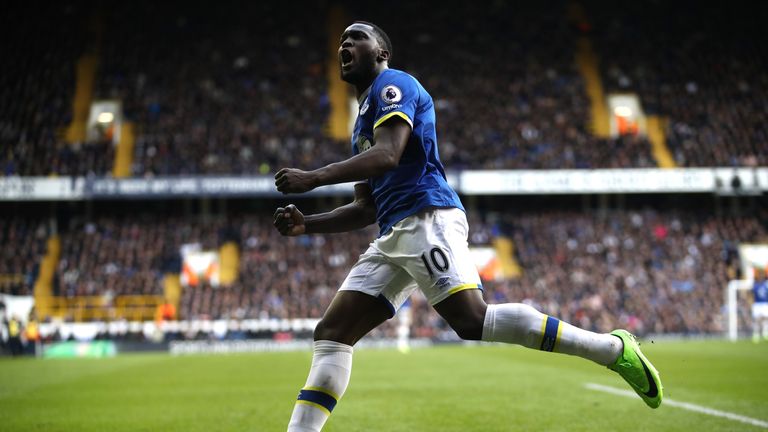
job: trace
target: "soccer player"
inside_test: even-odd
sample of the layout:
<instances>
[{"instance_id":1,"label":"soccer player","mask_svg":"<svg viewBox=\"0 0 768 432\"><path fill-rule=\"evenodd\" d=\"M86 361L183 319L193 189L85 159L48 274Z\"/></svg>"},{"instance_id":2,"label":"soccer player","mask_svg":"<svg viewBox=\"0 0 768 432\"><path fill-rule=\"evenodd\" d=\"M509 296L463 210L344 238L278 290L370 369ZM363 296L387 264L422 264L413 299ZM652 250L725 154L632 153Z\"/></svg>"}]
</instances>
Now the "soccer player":
<instances>
[{"instance_id":1,"label":"soccer player","mask_svg":"<svg viewBox=\"0 0 768 432\"><path fill-rule=\"evenodd\" d=\"M355 22L343 31L338 49L342 78L356 89L359 111L352 138L352 158L311 171L283 167L275 176L277 190L285 194L306 192L322 185L354 182L354 201L329 212L304 216L293 204L275 210L274 224L281 234L288 236L316 233L347 232L379 222L380 234L354 265L315 330L313 360L306 384L300 392L288 426L288 432L320 431L349 384L354 344L364 335L393 316L414 290L419 288L433 307L463 339L502 342L583 357L618 372L651 408L659 407L662 399L662 388L658 372L642 354L634 337L625 330L616 330L609 334L599 334L579 329L524 304L487 305L483 300L481 280L469 254L467 239L468 227L464 209L456 193L448 184L438 154L433 99L417 80L408 74L388 67L392 54L392 44L383 30L371 23Z\"/></svg>"},{"instance_id":2,"label":"soccer player","mask_svg":"<svg viewBox=\"0 0 768 432\"><path fill-rule=\"evenodd\" d=\"M768 340L768 274L768 270L765 272L757 272L752 291L753 295L752 315L753 319L753 333L752 331L753 342L759 342L761 334L764 339Z\"/></svg>"}]
</instances>

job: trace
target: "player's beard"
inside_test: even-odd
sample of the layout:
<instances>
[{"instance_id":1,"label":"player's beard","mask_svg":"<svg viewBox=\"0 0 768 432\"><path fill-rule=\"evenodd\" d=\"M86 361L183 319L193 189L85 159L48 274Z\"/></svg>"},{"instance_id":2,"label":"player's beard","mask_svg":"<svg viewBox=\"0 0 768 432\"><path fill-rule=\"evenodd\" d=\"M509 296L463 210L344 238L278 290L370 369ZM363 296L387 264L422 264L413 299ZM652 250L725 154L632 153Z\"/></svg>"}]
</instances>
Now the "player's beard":
<instances>
[{"instance_id":1,"label":"player's beard","mask_svg":"<svg viewBox=\"0 0 768 432\"><path fill-rule=\"evenodd\" d=\"M371 55L361 55L355 58L355 61L353 67L347 71L341 70L340 75L341 80L353 85L364 84L366 83L363 81L372 81L376 74L375 72L376 68L376 58L374 53L365 53Z\"/></svg>"}]
</instances>

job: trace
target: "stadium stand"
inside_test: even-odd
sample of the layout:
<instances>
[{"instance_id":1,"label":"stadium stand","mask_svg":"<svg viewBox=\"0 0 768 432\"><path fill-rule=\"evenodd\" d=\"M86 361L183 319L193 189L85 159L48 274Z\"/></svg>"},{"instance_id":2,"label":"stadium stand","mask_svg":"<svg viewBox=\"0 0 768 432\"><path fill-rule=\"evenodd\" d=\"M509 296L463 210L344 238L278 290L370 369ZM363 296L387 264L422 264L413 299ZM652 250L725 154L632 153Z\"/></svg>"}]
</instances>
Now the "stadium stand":
<instances>
[{"instance_id":1,"label":"stadium stand","mask_svg":"<svg viewBox=\"0 0 768 432\"><path fill-rule=\"evenodd\" d=\"M489 245L496 235L507 234L514 239L523 273L519 278L484 282L489 302L524 301L582 327L602 331L624 326L637 333L716 333L723 330L719 318L724 285L737 267L735 245L744 240L768 240L766 227L753 217L707 217L691 211L631 210L594 213L554 210L517 214L495 213L495 223L482 223L483 216L473 217L470 236L472 245ZM183 289L178 311L182 319L239 319L320 317L354 261L375 235L374 228L346 234L282 238L263 214L244 214L228 218L215 218L204 221L194 217L101 217L92 221L74 220L62 235L62 256L58 268L58 292L64 296L162 295L162 275L180 270L179 248L185 243L200 242L205 250L216 250L225 239L237 239L241 252L240 276L232 285L214 287L208 284ZM414 299L414 335L435 336L447 328L418 294Z\"/></svg>"},{"instance_id":2,"label":"stadium stand","mask_svg":"<svg viewBox=\"0 0 768 432\"><path fill-rule=\"evenodd\" d=\"M722 322L717 318L722 301L722 290L728 280L730 257L737 255L735 245L742 241L766 239L766 230L755 218L744 217L717 218L684 211L646 211L612 211L602 215L564 212L527 215L512 223L516 242L519 246L521 264L527 270L521 279L507 283L492 295L500 301L528 298L543 308L583 327L604 331L619 327L628 327L639 333L717 333Z\"/></svg>"},{"instance_id":3,"label":"stadium stand","mask_svg":"<svg viewBox=\"0 0 768 432\"><path fill-rule=\"evenodd\" d=\"M110 163L98 143L80 142L69 144L64 141L65 131L72 118L72 102L75 89L75 63L86 47L86 24L80 9L70 4L62 3L43 8L27 3L17 3L6 8L0 18L5 37L1 39L3 72L0 78L0 175L84 175L90 173L103 174Z\"/></svg>"},{"instance_id":4,"label":"stadium stand","mask_svg":"<svg viewBox=\"0 0 768 432\"><path fill-rule=\"evenodd\" d=\"M240 237L242 251L240 279L230 287L213 288L209 285L196 289L185 289L181 304L181 314L190 319L205 317L214 318L289 318L320 317L332 298L351 265L364 250L375 235L374 229L339 235L318 235L287 239L283 238L271 225L271 219L258 215L251 215L234 224Z\"/></svg>"},{"instance_id":5,"label":"stadium stand","mask_svg":"<svg viewBox=\"0 0 768 432\"><path fill-rule=\"evenodd\" d=\"M96 91L97 98L122 99L126 116L137 123L139 131L136 142L132 172L135 176L181 174L256 174L276 171L276 167L287 165L316 167L347 155L348 147L328 142L323 132L328 107L324 61L326 41L323 26L314 21L325 14L321 6L306 5L302 14L296 14L293 6L279 3L251 3L229 8L211 8L203 5L186 7L181 11L174 6L142 3L123 6L109 12L105 19L109 34L104 40L102 68ZM252 17L270 16L253 26ZM135 24L141 21L142 32L135 31Z\"/></svg>"},{"instance_id":6,"label":"stadium stand","mask_svg":"<svg viewBox=\"0 0 768 432\"><path fill-rule=\"evenodd\" d=\"M699 3L684 1L669 3L619 5L600 2L587 2L593 23L591 34L602 59L601 66L605 85L613 92L638 92L647 112L668 117L667 141L679 166L695 167L706 166L765 166L768 162L767 100L768 66L761 42L768 10L764 3L744 3L726 8L714 6L702 7Z\"/></svg>"},{"instance_id":7,"label":"stadium stand","mask_svg":"<svg viewBox=\"0 0 768 432\"><path fill-rule=\"evenodd\" d=\"M178 273L178 268L173 269L174 263L178 267L178 250L185 239L192 238L199 242L209 243L217 238L215 224L194 224L175 218L140 220L133 218L115 218L104 217L93 220L73 220L71 228L62 235L62 254L58 267L59 283L55 293L67 297L100 295L112 298L118 295L162 295L162 274L169 269Z\"/></svg>"},{"instance_id":8,"label":"stadium stand","mask_svg":"<svg viewBox=\"0 0 768 432\"><path fill-rule=\"evenodd\" d=\"M348 144L328 139L323 133L329 109L325 60L328 34L317 18L327 15L327 7L318 4L298 15L286 4L256 4L225 8L185 7L183 12L173 6L139 3L93 14L82 5L63 5L36 15L32 23L24 6L16 6L5 15L12 36L4 41L14 60L3 76L2 153L3 175L109 175L114 161L114 149L107 142L63 142L62 131L72 119L71 102L75 86L74 65L90 43L98 53L99 63L94 97L122 101L126 119L136 122L138 130L131 172L132 176L188 174L253 174L271 172L282 166L315 167L348 155ZM392 35L396 49L393 66L413 71L436 98L443 158L451 169L539 169L647 167L656 165L646 137L597 138L589 131L589 105L584 81L574 62L576 39L585 32L568 22L565 2L553 5L461 4L458 10L435 10L426 5L401 3L395 9L422 17L416 34L393 13L379 22ZM603 83L610 92L637 92L647 113L668 118L667 141L679 166L765 166L765 66L757 43L764 6L729 11L732 19L718 19L719 9L689 7L691 2L657 8L608 6L587 1L588 31L600 55ZM351 17L383 16L381 5L346 4ZM103 30L95 36L86 32L86 17L94 16ZM254 27L248 17L269 15L272 19ZM707 22L718 22L718 32L698 31ZM64 30L58 22L74 22Z\"/></svg>"},{"instance_id":9,"label":"stadium stand","mask_svg":"<svg viewBox=\"0 0 768 432\"><path fill-rule=\"evenodd\" d=\"M328 13L322 5L297 16L288 5L262 4L217 9L189 7L182 12L172 6L138 3L127 7L117 6L95 16L104 30L96 34L99 59L94 98L121 100L126 119L135 122L138 130L131 172L134 176L187 174L253 174L273 172L280 166L316 167L349 155L348 143L330 140L323 134L329 108L325 60L328 35L314 20ZM587 132L588 106L583 81L574 65L573 34L561 11L545 13L535 5L521 8L498 4L490 8L462 4L462 13L422 13L425 6L403 5L424 17L424 32L416 35L416 42L400 39L408 33L397 20L381 23L393 35L397 52L394 66L407 68L423 79L437 102L443 158L450 168L578 168L655 166L645 138L597 139ZM107 142L79 142L68 145L52 136L72 119L70 101L75 87L73 68L86 43L76 38L68 50L53 50L53 40L40 40L41 54L27 51L23 55L36 59L27 70L48 70L50 87L57 105L50 116L36 119L35 134L50 131L6 155L4 174L41 175L110 175L115 151ZM6 143L18 143L26 121L22 113L8 113ZM458 19L471 30L471 38L450 31ZM255 28L247 17L270 15L270 20ZM61 15L43 16L40 25L52 26ZM25 70L7 76L17 84ZM454 83L457 75L466 77L459 86ZM10 100L24 95L7 93ZM48 60L57 68L45 67ZM362 16L376 11L358 12Z\"/></svg>"},{"instance_id":10,"label":"stadium stand","mask_svg":"<svg viewBox=\"0 0 768 432\"><path fill-rule=\"evenodd\" d=\"M720 9L692 7L692 3L617 6L587 1L588 27L572 25L565 1L547 4L471 3L436 9L417 2L374 3L342 2L349 19L374 19L393 37L395 67L411 71L433 95L437 111L441 156L448 170L640 168L657 166L648 138L636 134L602 139L591 131L588 88L575 60L577 38L590 37L600 60L600 76L608 92L637 92L647 113L666 118L666 139L680 167L768 166L766 67L759 43L762 5L735 9L719 20ZM299 14L294 5L259 2L218 8L137 2L94 12L82 3L56 5L31 16L30 6L14 5L0 19L11 36L1 41L5 68L0 80L0 167L3 176L110 176L116 152L107 140L68 142L66 128L73 122L77 64L86 53L98 56L94 98L121 100L126 120L137 125L130 176L268 174L285 165L311 169L348 156L349 143L329 138L325 130L330 111L327 64L329 33L325 3L306 4ZM532 204L523 213L503 204L480 206L468 196L472 245L489 245L501 235L512 240L520 276L484 282L489 302L524 301L580 326L602 332L621 326L637 333L714 334L722 331L723 286L738 274L737 243L768 241L765 209L727 209L723 202L700 204L706 211L687 209L685 204L654 201L649 208L618 206L618 210L577 210L578 203L551 208ZM199 242L205 250L215 250L231 239L239 246L239 270L235 283L182 288L177 311L181 319L318 318L352 265L376 233L374 228L342 235L321 235L284 239L273 228L269 208L285 201L259 195L258 210L173 211L163 207L120 205L123 214L105 210L110 205L57 203L26 218L0 202L0 293L32 295L48 238L56 232L61 245L50 292L64 301L101 297L108 304L123 296L163 297L167 275L181 272L180 247ZM413 300L413 336L451 338L452 333L418 294ZM72 213L52 228L47 218L65 207ZM189 201L173 198L170 207L194 207L201 197ZM720 24L716 33L698 30L714 20ZM420 16L418 31L401 17Z\"/></svg>"},{"instance_id":11,"label":"stadium stand","mask_svg":"<svg viewBox=\"0 0 768 432\"><path fill-rule=\"evenodd\" d=\"M583 80L575 65L575 33L568 22L564 3L542 5L522 5L500 2L489 4L462 3L454 8L431 8L428 4L411 3L401 4L397 14L386 14L387 4L349 4L354 16L364 19L368 16L386 17L378 22L392 37L395 48L393 67L406 69L421 80L435 100L442 158L449 168L506 169L614 168L655 166L647 140L641 137L610 139L598 139L588 132L589 105ZM398 19L403 14L420 17L418 30L414 31L411 23Z\"/></svg>"},{"instance_id":12,"label":"stadium stand","mask_svg":"<svg viewBox=\"0 0 768 432\"><path fill-rule=\"evenodd\" d=\"M209 19L210 10L186 11L184 16L160 9L147 24L142 35L112 39L104 58L105 70L97 94L126 101L128 115L140 124L133 174L253 173L271 171L280 166L315 167L348 155L347 143L328 141L321 132L328 111L324 66L319 54L324 52L324 42L329 36L310 23L315 13L296 17L282 6L257 5L257 10L216 12L229 30L225 31L210 24L200 32L201 18ZM417 35L415 44L397 38L408 33L397 20L381 24L394 35L397 52L394 67L401 65L423 79L436 99L444 160L450 168L578 168L655 166L645 138L597 139L586 131L588 105L582 80L573 63L573 37L565 18L530 6L522 9L496 5L499 10L466 4L462 12L423 13L426 6L402 5L425 19L423 28L431 30ZM258 33L240 18L251 13L274 16L269 29L259 27ZM131 20L125 20L125 14L116 14L116 23L109 26L117 34L128 33ZM472 30L470 39L451 31L451 22L458 20ZM514 19L514 25L486 25L490 21ZM174 41L166 46L154 43L160 37ZM461 86L454 85L457 74L466 77ZM487 59L510 59L501 66ZM263 52L281 54L272 58L258 55ZM484 55L473 54L482 45ZM493 44L494 39L510 43Z\"/></svg>"}]
</instances>

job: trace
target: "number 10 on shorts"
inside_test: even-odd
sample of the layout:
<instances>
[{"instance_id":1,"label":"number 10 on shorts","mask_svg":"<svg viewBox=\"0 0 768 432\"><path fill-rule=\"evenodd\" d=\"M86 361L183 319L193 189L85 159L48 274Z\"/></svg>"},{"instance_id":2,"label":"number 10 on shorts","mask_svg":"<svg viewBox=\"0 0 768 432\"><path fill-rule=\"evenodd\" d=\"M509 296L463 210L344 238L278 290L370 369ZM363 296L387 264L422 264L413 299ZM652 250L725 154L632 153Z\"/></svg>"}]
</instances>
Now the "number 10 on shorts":
<instances>
[{"instance_id":1,"label":"number 10 on shorts","mask_svg":"<svg viewBox=\"0 0 768 432\"><path fill-rule=\"evenodd\" d=\"M442 273L446 272L450 266L448 259L444 251L438 247L434 247L428 252L422 253L421 258L431 278L435 278L435 271Z\"/></svg>"}]
</instances>

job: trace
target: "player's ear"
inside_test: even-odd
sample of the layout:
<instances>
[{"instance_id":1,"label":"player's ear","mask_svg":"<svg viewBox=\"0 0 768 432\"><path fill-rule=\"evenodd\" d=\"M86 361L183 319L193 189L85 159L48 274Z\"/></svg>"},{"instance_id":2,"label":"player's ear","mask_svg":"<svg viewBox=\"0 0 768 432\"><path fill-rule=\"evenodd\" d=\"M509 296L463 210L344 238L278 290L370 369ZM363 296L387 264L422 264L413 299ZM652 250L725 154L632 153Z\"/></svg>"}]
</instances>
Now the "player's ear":
<instances>
[{"instance_id":1,"label":"player's ear","mask_svg":"<svg viewBox=\"0 0 768 432\"><path fill-rule=\"evenodd\" d=\"M388 62L389 60L390 54L388 50L384 49L379 49L379 52L377 57L377 61L380 62Z\"/></svg>"}]
</instances>

